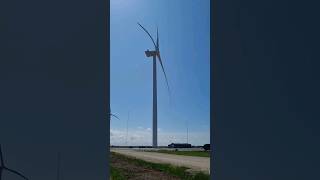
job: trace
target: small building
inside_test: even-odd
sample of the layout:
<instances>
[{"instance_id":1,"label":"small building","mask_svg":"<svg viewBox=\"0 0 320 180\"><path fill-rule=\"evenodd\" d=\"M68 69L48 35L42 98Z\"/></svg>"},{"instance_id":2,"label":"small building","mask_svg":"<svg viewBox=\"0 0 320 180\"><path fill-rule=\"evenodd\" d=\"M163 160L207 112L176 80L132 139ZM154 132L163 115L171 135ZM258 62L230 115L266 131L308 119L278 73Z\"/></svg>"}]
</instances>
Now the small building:
<instances>
[{"instance_id":1,"label":"small building","mask_svg":"<svg viewBox=\"0 0 320 180\"><path fill-rule=\"evenodd\" d=\"M191 148L192 147L191 144L185 143L172 143L167 146L170 148Z\"/></svg>"}]
</instances>

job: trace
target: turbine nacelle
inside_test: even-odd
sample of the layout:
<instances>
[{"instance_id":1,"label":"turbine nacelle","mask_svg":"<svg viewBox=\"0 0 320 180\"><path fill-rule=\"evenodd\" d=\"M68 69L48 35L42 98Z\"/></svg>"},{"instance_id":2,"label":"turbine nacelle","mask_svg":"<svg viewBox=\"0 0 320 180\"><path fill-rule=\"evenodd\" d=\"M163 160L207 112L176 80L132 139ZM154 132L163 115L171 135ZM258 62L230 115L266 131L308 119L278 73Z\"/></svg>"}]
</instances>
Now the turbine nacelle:
<instances>
[{"instance_id":1,"label":"turbine nacelle","mask_svg":"<svg viewBox=\"0 0 320 180\"><path fill-rule=\"evenodd\" d=\"M147 50L146 52L145 50L145 53L147 57L156 56L159 54L159 51L151 51Z\"/></svg>"}]
</instances>

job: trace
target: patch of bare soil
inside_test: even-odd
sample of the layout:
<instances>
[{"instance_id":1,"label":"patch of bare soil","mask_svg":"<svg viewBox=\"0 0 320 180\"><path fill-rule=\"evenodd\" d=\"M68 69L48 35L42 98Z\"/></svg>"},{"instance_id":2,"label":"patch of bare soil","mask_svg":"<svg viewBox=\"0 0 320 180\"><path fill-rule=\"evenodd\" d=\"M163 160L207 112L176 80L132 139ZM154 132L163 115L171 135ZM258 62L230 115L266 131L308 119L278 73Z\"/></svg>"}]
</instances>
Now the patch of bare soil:
<instances>
[{"instance_id":1,"label":"patch of bare soil","mask_svg":"<svg viewBox=\"0 0 320 180\"><path fill-rule=\"evenodd\" d=\"M131 163L121 158L116 157L118 156L111 155L111 162L113 167L120 170L127 179L132 180L180 180L180 178L178 177L173 176L164 172L159 171L139 166L131 162Z\"/></svg>"}]
</instances>

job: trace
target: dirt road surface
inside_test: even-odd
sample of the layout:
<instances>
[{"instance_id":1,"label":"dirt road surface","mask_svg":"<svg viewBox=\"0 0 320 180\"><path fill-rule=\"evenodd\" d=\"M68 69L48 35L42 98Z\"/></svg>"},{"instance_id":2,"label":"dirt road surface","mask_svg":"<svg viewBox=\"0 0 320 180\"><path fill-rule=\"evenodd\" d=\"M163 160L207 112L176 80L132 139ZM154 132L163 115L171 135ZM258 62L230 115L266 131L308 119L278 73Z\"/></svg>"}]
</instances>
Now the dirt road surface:
<instances>
[{"instance_id":1,"label":"dirt road surface","mask_svg":"<svg viewBox=\"0 0 320 180\"><path fill-rule=\"evenodd\" d=\"M111 151L132 157L133 157L147 161L157 163L164 163L171 164L177 166L184 166L190 168L195 171L202 171L210 174L210 158L206 157L197 157L191 156L175 155L162 153L150 152L145 152L136 150L128 149L117 149L111 148Z\"/></svg>"}]
</instances>

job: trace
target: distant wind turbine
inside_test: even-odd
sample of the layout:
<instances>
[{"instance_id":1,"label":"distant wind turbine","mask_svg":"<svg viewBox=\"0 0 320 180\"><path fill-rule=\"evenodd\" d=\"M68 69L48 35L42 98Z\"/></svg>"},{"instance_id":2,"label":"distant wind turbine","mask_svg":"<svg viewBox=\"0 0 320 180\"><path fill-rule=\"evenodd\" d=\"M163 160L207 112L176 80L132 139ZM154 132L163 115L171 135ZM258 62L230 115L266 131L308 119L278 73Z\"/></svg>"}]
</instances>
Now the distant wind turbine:
<instances>
[{"instance_id":1,"label":"distant wind turbine","mask_svg":"<svg viewBox=\"0 0 320 180\"><path fill-rule=\"evenodd\" d=\"M111 113L111 108L110 110L110 114L109 115L114 117L118 119L119 120L120 120L117 116Z\"/></svg>"},{"instance_id":2,"label":"distant wind turbine","mask_svg":"<svg viewBox=\"0 0 320 180\"><path fill-rule=\"evenodd\" d=\"M170 96L170 90L169 85L166 74L164 68L161 58L159 48L159 42L158 27L157 30L157 36L156 43L148 31L139 23L138 24L148 35L151 39L154 45L155 50L151 51L147 50L145 53L147 57L153 57L153 138L152 143L153 147L157 147L158 146L157 141L157 82L156 61L157 57L159 61L163 72L164 74L168 90Z\"/></svg>"},{"instance_id":3,"label":"distant wind turbine","mask_svg":"<svg viewBox=\"0 0 320 180\"><path fill-rule=\"evenodd\" d=\"M112 116L118 119L119 120L120 120L116 115L112 114L109 115Z\"/></svg>"},{"instance_id":4,"label":"distant wind turbine","mask_svg":"<svg viewBox=\"0 0 320 180\"><path fill-rule=\"evenodd\" d=\"M6 166L4 163L4 160L1 147L1 143L0 146L0 180L2 180L2 174L4 170L5 170L19 176L24 179L27 180L29 179L27 178L19 172L8 168Z\"/></svg>"}]
</instances>

